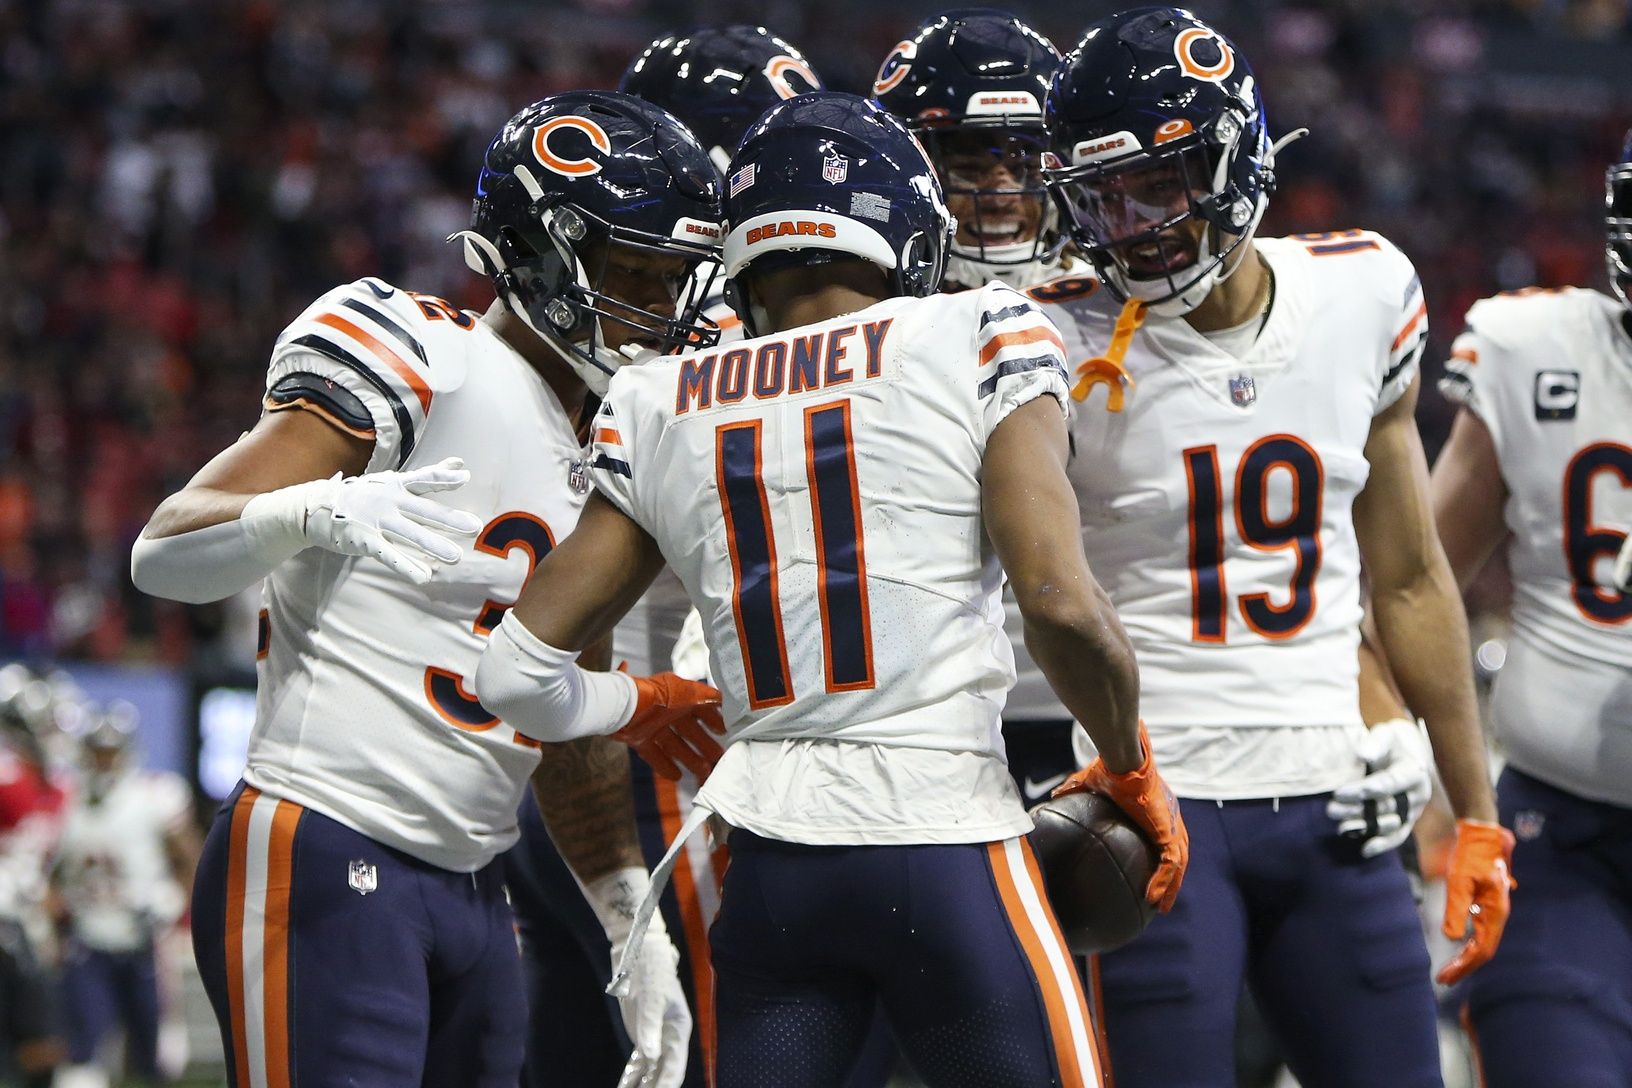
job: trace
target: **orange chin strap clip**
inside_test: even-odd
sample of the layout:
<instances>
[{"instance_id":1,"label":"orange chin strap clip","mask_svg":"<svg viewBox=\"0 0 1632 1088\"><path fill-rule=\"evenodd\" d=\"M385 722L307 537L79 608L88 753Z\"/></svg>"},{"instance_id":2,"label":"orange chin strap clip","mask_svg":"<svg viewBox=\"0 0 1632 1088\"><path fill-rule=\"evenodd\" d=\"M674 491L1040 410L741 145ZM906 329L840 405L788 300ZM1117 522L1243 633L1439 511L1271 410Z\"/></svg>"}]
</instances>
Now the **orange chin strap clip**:
<instances>
[{"instance_id":1,"label":"orange chin strap clip","mask_svg":"<svg viewBox=\"0 0 1632 1088\"><path fill-rule=\"evenodd\" d=\"M1103 384L1108 387L1107 409L1114 413L1121 412L1125 404L1125 393L1137 385L1125 368L1123 361L1134 334L1142 325L1147 307L1146 302L1130 298L1124 304L1118 316L1110 343L1105 353L1081 364L1076 371L1078 380L1071 390L1072 399L1080 402L1086 399L1096 385Z\"/></svg>"}]
</instances>

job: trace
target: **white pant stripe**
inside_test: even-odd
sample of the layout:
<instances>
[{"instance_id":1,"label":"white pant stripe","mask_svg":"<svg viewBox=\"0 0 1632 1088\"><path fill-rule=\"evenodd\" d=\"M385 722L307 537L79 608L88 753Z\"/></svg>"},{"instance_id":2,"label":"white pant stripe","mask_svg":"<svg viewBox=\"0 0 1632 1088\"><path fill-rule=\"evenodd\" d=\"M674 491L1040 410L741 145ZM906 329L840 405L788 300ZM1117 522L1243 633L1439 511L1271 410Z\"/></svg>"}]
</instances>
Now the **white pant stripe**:
<instances>
[{"instance_id":1,"label":"white pant stripe","mask_svg":"<svg viewBox=\"0 0 1632 1088\"><path fill-rule=\"evenodd\" d=\"M1044 951L1055 982L1063 996L1071 1036L1085 1081L1088 1085L1099 1085L1101 1080L1097 1065L1097 1054L1082 1005L1076 998L1080 986L1069 951L1057 938L1041 896L1041 892L1026 864L1019 838L1004 841L1004 855L1026 916Z\"/></svg>"}]
</instances>

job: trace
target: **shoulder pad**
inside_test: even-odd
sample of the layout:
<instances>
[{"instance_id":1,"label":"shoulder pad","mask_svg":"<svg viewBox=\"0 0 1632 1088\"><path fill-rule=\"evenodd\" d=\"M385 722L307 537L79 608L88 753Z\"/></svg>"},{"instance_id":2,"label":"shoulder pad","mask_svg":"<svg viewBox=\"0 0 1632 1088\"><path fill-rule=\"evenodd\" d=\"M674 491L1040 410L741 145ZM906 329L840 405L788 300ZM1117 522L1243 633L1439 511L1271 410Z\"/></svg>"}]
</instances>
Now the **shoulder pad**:
<instances>
[{"instance_id":1,"label":"shoulder pad","mask_svg":"<svg viewBox=\"0 0 1632 1088\"><path fill-rule=\"evenodd\" d=\"M450 392L462 384L468 368L468 352L475 346L476 318L438 297L402 290L370 276L333 289L318 299L279 336L278 347L312 337L300 346L326 353L320 343L336 345L398 389L399 393L419 400L427 414L434 394Z\"/></svg>"}]
</instances>

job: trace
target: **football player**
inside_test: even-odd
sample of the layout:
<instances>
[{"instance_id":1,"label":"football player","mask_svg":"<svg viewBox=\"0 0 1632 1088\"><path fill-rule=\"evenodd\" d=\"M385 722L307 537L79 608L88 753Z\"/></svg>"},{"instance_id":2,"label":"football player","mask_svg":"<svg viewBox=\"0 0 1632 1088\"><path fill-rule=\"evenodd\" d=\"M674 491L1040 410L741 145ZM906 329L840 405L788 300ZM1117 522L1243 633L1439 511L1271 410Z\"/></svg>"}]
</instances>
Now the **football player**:
<instances>
[{"instance_id":1,"label":"football player","mask_svg":"<svg viewBox=\"0 0 1632 1088\"><path fill-rule=\"evenodd\" d=\"M1104 753L1082 782L1107 791L1162 845L1162 863L1146 894L1167 907L1183 875L1185 835L1137 729L1137 679L1127 643L1083 559L1066 475L1065 378L1057 334L1035 306L1004 285L936 296L952 225L922 150L897 120L860 97L826 92L774 106L743 138L728 183L727 289L751 336L740 344L621 370L596 421L595 490L574 535L544 561L489 646L476 679L482 699L544 736L605 733L654 696L623 676L583 672L573 661L668 562L700 608L712 670L723 690L732 743L695 802L734 827L720 915L709 934L716 980L716 1085L832 1086L852 1067L879 1001L915 1070L931 1085L1099 1084L1086 1006L1023 837L1031 825L1004 767L997 714L1013 676L997 609L1001 559L1016 584L1034 654Z\"/></svg>"},{"instance_id":2,"label":"football player","mask_svg":"<svg viewBox=\"0 0 1632 1088\"><path fill-rule=\"evenodd\" d=\"M649 45L626 69L618 88L665 109L690 128L722 171L747 128L771 105L824 85L800 49L760 26L734 25L660 37ZM534 987L542 999L529 1004L535 1039L545 1032L574 1031L587 1038L605 1034L604 980L590 990L562 984L562 978L581 976L586 957L600 971L607 955L599 927L571 902L574 890L557 885L564 873L540 822L525 813L521 822L522 839L510 862L526 889L512 898L522 928L524 957L529 974L554 984ZM681 956L681 972L697 1023L687 1085L703 1085L705 1063L700 1049L711 1039L712 985L704 936L717 910L719 877L726 863L726 851L699 834L688 841L686 861L663 896L663 910ZM691 604L678 578L666 569L612 633L613 659L639 674L667 669ZM688 771L677 781L655 776L644 762L631 764L638 827L647 858L654 865L689 812L698 782ZM721 340L741 338L740 321L723 301L723 279L715 278L704 300L703 315L721 325ZM564 1076L558 1058L540 1047L537 1083L559 1083ZM559 932L563 922L575 922L570 935Z\"/></svg>"},{"instance_id":3,"label":"football player","mask_svg":"<svg viewBox=\"0 0 1632 1088\"><path fill-rule=\"evenodd\" d=\"M629 357L707 338L688 285L718 254L718 173L692 134L658 108L620 93L577 92L549 97L515 114L487 147L464 245L467 264L490 279L498 298L482 316L369 277L324 294L277 338L261 421L157 510L133 553L133 577L145 591L193 602L223 597L264 577L258 716L243 782L214 821L198 870L192 915L197 959L222 1029L234 1086L318 1083L516 1085L521 1065L526 1014L509 911L495 857L516 841L516 808L536 768L541 802L614 945L646 883L628 805L627 761L599 757L589 745L546 750L481 706L468 686L481 649L531 569L572 529L589 486L577 415ZM666 936L637 961L652 990L624 1005L641 1083L678 1084L690 1025Z\"/></svg>"},{"instance_id":4,"label":"football player","mask_svg":"<svg viewBox=\"0 0 1632 1088\"><path fill-rule=\"evenodd\" d=\"M961 9L931 17L889 52L872 87L879 105L901 118L921 141L936 169L959 229L951 244L943 290L965 290L996 280L1021 289L1046 281L1091 278L1092 267L1069 251L1041 178L1044 137L1042 106L1061 55L1048 39L1011 14L988 9ZM1023 651L1023 618L1011 592L1004 592L1005 626L1015 647L1017 676L1002 713L1007 764L1028 807L1040 803L1078 767L1072 748L1072 723L1040 670Z\"/></svg>"},{"instance_id":5,"label":"football player","mask_svg":"<svg viewBox=\"0 0 1632 1088\"><path fill-rule=\"evenodd\" d=\"M943 290L973 289L996 279L1018 289L1065 275L1093 275L1090 266L1070 253L1042 180L1043 127L1042 104L1061 55L1049 40L1014 15L990 9L960 9L933 16L892 49L880 67L872 88L876 102L903 120L922 143L942 183L948 206L958 224L949 252Z\"/></svg>"},{"instance_id":6,"label":"football player","mask_svg":"<svg viewBox=\"0 0 1632 1088\"><path fill-rule=\"evenodd\" d=\"M1439 535L1460 583L1466 588L1498 547L1505 547L1514 589L1508 656L1495 682L1490 711L1508 762L1497 784L1502 821L1516 833L1515 861L1524 877L1511 922L1492 962L1471 980L1467 1008L1486 1083L1496 1088L1556 1084L1608 1087L1632 1083L1632 758L1632 589L1611 571L1618 552L1632 554L1624 527L1632 522L1632 252L1632 139L1607 173L1607 258L1614 297L1584 288L1521 291L1476 302L1452 348L1441 390L1462 406L1432 477Z\"/></svg>"},{"instance_id":7,"label":"football player","mask_svg":"<svg viewBox=\"0 0 1632 1088\"><path fill-rule=\"evenodd\" d=\"M158 1052L161 1012L157 943L182 917L198 854L198 835L192 823L191 798L187 783L174 773L145 771L132 753L137 722L133 706L116 703L104 709L90 708L80 739L86 766L81 786L69 808L57 852L53 876L58 911L68 930L63 982L73 1073L92 1076L85 1083L106 1083L106 1077L97 1077L99 1049L110 1033L122 1028L127 1071L144 1082L161 1080Z\"/></svg>"},{"instance_id":8,"label":"football player","mask_svg":"<svg viewBox=\"0 0 1632 1088\"><path fill-rule=\"evenodd\" d=\"M1363 561L1381 641L1409 706L1425 719L1458 828L1445 928L1460 939L1471 918L1474 934L1442 977L1460 978L1490 956L1508 908L1507 839L1497 821L1473 695L1465 623L1449 568L1432 530L1423 453L1413 417L1427 311L1412 265L1387 239L1361 229L1272 240L1253 236L1273 187L1275 155L1258 86L1243 56L1221 33L1181 8L1138 8L1091 25L1054 80L1045 106L1051 157L1045 176L1071 234L1097 268L1100 284L1040 289L1078 365L1071 474L1090 560L1126 624L1140 660L1144 718L1194 839L1193 863L1177 908L1100 964L1107 1036L1118 1085L1230 1084L1236 1000L1246 979L1303 1085L1439 1085L1440 1074L1428 956L1399 854L1340 839L1327 810L1337 790L1364 777L1372 743L1361 722L1356 681ZM1382 752L1412 743L1407 729L1390 729Z\"/></svg>"},{"instance_id":9,"label":"football player","mask_svg":"<svg viewBox=\"0 0 1632 1088\"><path fill-rule=\"evenodd\" d=\"M0 667L0 1069L15 1072L24 1088L49 1088L66 1053L59 1013L60 997L53 965L55 951L48 910L48 871L65 812L68 792L53 774L51 753L63 696L21 663Z\"/></svg>"}]
</instances>

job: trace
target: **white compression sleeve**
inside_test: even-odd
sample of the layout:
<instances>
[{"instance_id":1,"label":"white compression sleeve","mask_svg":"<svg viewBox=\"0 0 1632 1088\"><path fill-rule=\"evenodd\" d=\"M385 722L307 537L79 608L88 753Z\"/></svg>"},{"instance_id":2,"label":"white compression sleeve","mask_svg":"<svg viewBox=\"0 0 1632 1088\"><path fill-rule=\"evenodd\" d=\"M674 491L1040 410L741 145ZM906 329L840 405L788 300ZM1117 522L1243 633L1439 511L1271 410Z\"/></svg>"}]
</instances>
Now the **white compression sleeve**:
<instances>
[{"instance_id":1,"label":"white compression sleeve","mask_svg":"<svg viewBox=\"0 0 1632 1088\"><path fill-rule=\"evenodd\" d=\"M320 479L252 497L235 520L159 539L140 537L132 548L131 571L133 583L146 594L198 605L222 599L238 593L308 546L305 527L307 507L315 500L332 493L336 481Z\"/></svg>"},{"instance_id":2,"label":"white compression sleeve","mask_svg":"<svg viewBox=\"0 0 1632 1088\"><path fill-rule=\"evenodd\" d=\"M576 665L578 653L558 649L540 640L509 614L494 631L479 664L474 681L476 693L483 706L523 734L538 741L553 743L612 733L630 721L637 703L634 681L622 673L589 672Z\"/></svg>"}]
</instances>

